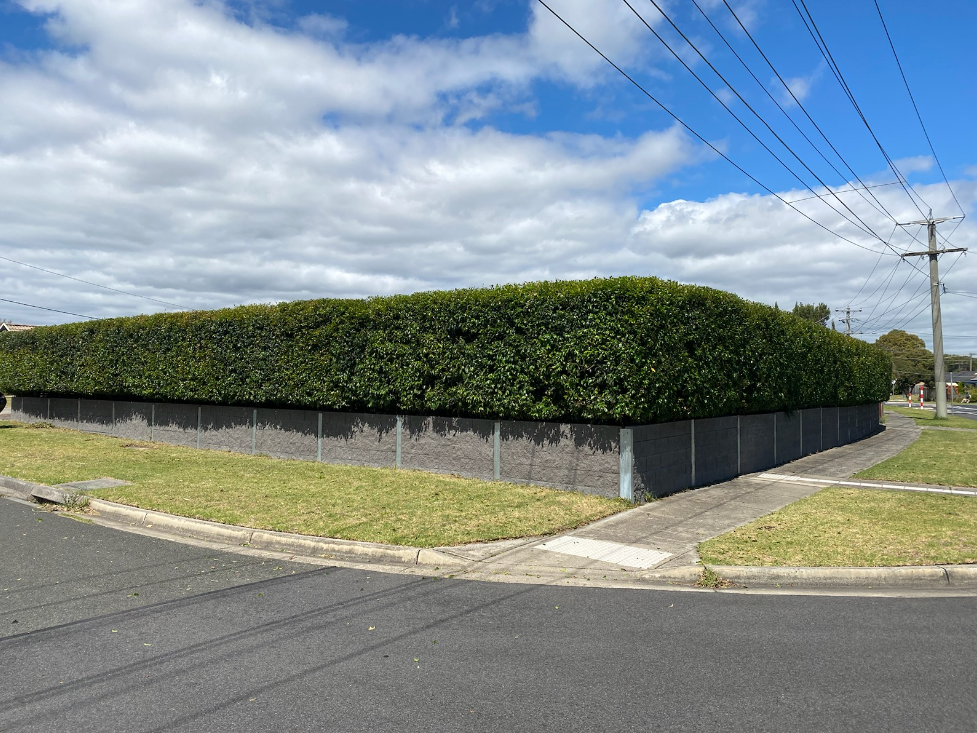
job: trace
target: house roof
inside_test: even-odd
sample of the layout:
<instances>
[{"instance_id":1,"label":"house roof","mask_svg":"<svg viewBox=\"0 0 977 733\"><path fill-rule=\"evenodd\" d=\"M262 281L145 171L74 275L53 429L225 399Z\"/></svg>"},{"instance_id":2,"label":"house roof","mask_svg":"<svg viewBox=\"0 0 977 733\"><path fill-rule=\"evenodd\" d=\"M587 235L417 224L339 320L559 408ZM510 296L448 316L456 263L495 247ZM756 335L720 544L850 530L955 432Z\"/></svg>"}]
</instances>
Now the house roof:
<instances>
[{"instance_id":1,"label":"house roof","mask_svg":"<svg viewBox=\"0 0 977 733\"><path fill-rule=\"evenodd\" d=\"M959 372L947 372L946 375L947 382L951 381L951 375L953 383L973 384L977 384L977 372L969 371L961 371Z\"/></svg>"},{"instance_id":2,"label":"house roof","mask_svg":"<svg viewBox=\"0 0 977 733\"><path fill-rule=\"evenodd\" d=\"M0 332L11 331L9 332L20 331L25 331L33 329L36 326L24 324L16 324L4 322L0 322Z\"/></svg>"}]
</instances>

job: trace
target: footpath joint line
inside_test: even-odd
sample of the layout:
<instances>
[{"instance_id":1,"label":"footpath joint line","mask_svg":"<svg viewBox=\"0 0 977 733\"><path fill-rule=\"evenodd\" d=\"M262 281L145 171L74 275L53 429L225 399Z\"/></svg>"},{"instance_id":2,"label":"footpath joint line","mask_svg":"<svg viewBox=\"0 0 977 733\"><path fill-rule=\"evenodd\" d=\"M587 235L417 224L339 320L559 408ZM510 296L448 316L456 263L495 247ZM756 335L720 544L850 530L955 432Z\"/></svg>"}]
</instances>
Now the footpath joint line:
<instances>
[{"instance_id":1,"label":"footpath joint line","mask_svg":"<svg viewBox=\"0 0 977 733\"><path fill-rule=\"evenodd\" d=\"M758 477L762 479L766 479L791 482L866 488L897 490L972 496L977 496L977 491L969 490L900 484L890 484L879 482L830 479L826 478L808 477L786 474L762 473Z\"/></svg>"}]
</instances>

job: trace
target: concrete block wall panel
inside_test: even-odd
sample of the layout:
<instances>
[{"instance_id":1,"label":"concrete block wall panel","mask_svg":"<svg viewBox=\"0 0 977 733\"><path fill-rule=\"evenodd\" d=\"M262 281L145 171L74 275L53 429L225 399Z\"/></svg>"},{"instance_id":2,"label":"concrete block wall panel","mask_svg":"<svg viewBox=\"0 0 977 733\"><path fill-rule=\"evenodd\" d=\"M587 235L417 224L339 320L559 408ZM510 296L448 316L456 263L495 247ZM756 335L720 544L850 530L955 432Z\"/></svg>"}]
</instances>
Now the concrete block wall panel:
<instances>
[{"instance_id":1,"label":"concrete block wall panel","mask_svg":"<svg viewBox=\"0 0 977 733\"><path fill-rule=\"evenodd\" d=\"M49 422L56 426L71 429L81 429L78 420L79 400L75 398L50 398L49 414L50 414Z\"/></svg>"},{"instance_id":2,"label":"concrete block wall panel","mask_svg":"<svg viewBox=\"0 0 977 733\"><path fill-rule=\"evenodd\" d=\"M269 455L274 457L316 461L317 456L318 440L318 413L313 411L278 409L257 409L256 453Z\"/></svg>"},{"instance_id":3,"label":"concrete block wall panel","mask_svg":"<svg viewBox=\"0 0 977 733\"><path fill-rule=\"evenodd\" d=\"M660 497L690 487L692 482L692 438L690 420L652 425L634 426L633 431L633 453L634 457L633 480L635 498Z\"/></svg>"},{"instance_id":4,"label":"concrete block wall panel","mask_svg":"<svg viewBox=\"0 0 977 733\"><path fill-rule=\"evenodd\" d=\"M39 397L25 397L13 396L11 400L11 419L18 421L30 423L36 422L47 421L48 403L48 399Z\"/></svg>"},{"instance_id":5,"label":"concrete block wall panel","mask_svg":"<svg viewBox=\"0 0 977 733\"><path fill-rule=\"evenodd\" d=\"M401 467L408 469L416 469L439 473L451 473L463 476L492 480L494 473L494 420L406 416L402 420Z\"/></svg>"},{"instance_id":6,"label":"concrete block wall panel","mask_svg":"<svg viewBox=\"0 0 977 733\"><path fill-rule=\"evenodd\" d=\"M252 430L253 408L225 406L202 406L201 411L201 425L200 448L241 453L251 453L252 445Z\"/></svg>"},{"instance_id":7,"label":"concrete block wall panel","mask_svg":"<svg viewBox=\"0 0 977 733\"><path fill-rule=\"evenodd\" d=\"M740 417L740 444L741 448L740 459L741 473L746 474L767 470L775 465L774 424L774 417L773 413L763 414L745 415Z\"/></svg>"},{"instance_id":8,"label":"concrete block wall panel","mask_svg":"<svg viewBox=\"0 0 977 733\"><path fill-rule=\"evenodd\" d=\"M117 437L135 440L150 440L150 424L152 413L152 405L148 403L117 401L115 405L115 425L112 434Z\"/></svg>"},{"instance_id":9,"label":"concrete block wall panel","mask_svg":"<svg viewBox=\"0 0 977 733\"><path fill-rule=\"evenodd\" d=\"M113 422L113 400L89 400L81 399L80 404L80 421L85 431L107 435L112 434Z\"/></svg>"},{"instance_id":10,"label":"concrete block wall panel","mask_svg":"<svg viewBox=\"0 0 977 733\"><path fill-rule=\"evenodd\" d=\"M154 407L155 413L155 423L153 427L153 439L157 441L189 447L197 447L198 405L157 403Z\"/></svg>"},{"instance_id":11,"label":"concrete block wall panel","mask_svg":"<svg viewBox=\"0 0 977 733\"><path fill-rule=\"evenodd\" d=\"M322 426L322 461L329 463L381 467L394 466L396 457L396 418L392 416L349 413L336 413L324 412Z\"/></svg>"},{"instance_id":12,"label":"concrete block wall panel","mask_svg":"<svg viewBox=\"0 0 977 733\"><path fill-rule=\"evenodd\" d=\"M878 404L870 404L868 405L861 405L854 408L857 412L857 430L858 440L870 436L879 430Z\"/></svg>"},{"instance_id":13,"label":"concrete block wall panel","mask_svg":"<svg viewBox=\"0 0 977 733\"><path fill-rule=\"evenodd\" d=\"M738 473L737 416L694 420L695 446L695 486L703 485L734 478Z\"/></svg>"},{"instance_id":14,"label":"concrete block wall panel","mask_svg":"<svg viewBox=\"0 0 977 733\"><path fill-rule=\"evenodd\" d=\"M840 445L838 428L839 422L839 407L827 407L822 409L822 435L823 451Z\"/></svg>"},{"instance_id":15,"label":"concrete block wall panel","mask_svg":"<svg viewBox=\"0 0 977 733\"><path fill-rule=\"evenodd\" d=\"M801 458L801 418L798 412L789 415L784 412L778 412L776 416L777 433L776 454L777 466Z\"/></svg>"},{"instance_id":16,"label":"concrete block wall panel","mask_svg":"<svg viewBox=\"0 0 977 733\"><path fill-rule=\"evenodd\" d=\"M500 476L502 480L536 484L610 497L618 497L620 490L620 470L619 447L620 432L619 427L515 421L505 421L501 423L500 444Z\"/></svg>"},{"instance_id":17,"label":"concrete block wall panel","mask_svg":"<svg viewBox=\"0 0 977 733\"><path fill-rule=\"evenodd\" d=\"M854 441L853 434L853 414L850 407L839 407L839 419L838 423L839 427L839 445L843 445Z\"/></svg>"},{"instance_id":18,"label":"concrete block wall panel","mask_svg":"<svg viewBox=\"0 0 977 733\"><path fill-rule=\"evenodd\" d=\"M822 451L822 414L820 408L813 408L799 411L802 427L802 439L803 455L806 456Z\"/></svg>"}]
</instances>

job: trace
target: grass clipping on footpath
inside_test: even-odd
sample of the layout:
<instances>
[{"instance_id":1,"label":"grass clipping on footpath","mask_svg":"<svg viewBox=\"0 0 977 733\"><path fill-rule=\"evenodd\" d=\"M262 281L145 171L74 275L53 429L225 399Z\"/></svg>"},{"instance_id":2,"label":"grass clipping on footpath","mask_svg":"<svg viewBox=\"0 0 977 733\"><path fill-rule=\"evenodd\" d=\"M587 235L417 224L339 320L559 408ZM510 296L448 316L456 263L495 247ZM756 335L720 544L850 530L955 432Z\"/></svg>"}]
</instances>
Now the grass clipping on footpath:
<instances>
[{"instance_id":1,"label":"grass clipping on footpath","mask_svg":"<svg viewBox=\"0 0 977 733\"><path fill-rule=\"evenodd\" d=\"M130 481L132 485L90 492L91 496L168 513L253 528L380 543L432 547L554 533L582 525L632 506L625 501L539 487L388 468L353 467L185 448L161 443L137 442L55 428L33 428L17 423L0 421L0 474L40 483L54 484L108 477Z\"/></svg>"},{"instance_id":2,"label":"grass clipping on footpath","mask_svg":"<svg viewBox=\"0 0 977 733\"><path fill-rule=\"evenodd\" d=\"M977 563L977 498L972 497L831 487L730 532L700 544L699 551L703 564L714 565L832 567L863 567Z\"/></svg>"}]
</instances>

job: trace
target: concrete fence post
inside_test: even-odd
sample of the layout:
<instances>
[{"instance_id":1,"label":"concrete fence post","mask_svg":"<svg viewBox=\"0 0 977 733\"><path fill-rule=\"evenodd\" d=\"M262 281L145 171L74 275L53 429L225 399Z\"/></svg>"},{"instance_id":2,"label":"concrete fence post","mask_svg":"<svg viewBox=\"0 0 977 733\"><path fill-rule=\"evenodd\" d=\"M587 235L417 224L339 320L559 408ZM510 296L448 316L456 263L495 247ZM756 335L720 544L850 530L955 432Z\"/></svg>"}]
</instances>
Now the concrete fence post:
<instances>
[{"instance_id":1,"label":"concrete fence post","mask_svg":"<svg viewBox=\"0 0 977 733\"><path fill-rule=\"evenodd\" d=\"M799 433L800 455L802 458L804 456L803 429L803 410L798 410L796 414L798 415L799 429Z\"/></svg>"},{"instance_id":2,"label":"concrete fence post","mask_svg":"<svg viewBox=\"0 0 977 733\"><path fill-rule=\"evenodd\" d=\"M778 465L777 458L777 414L775 411L774 416L774 428L773 432L774 446L774 465Z\"/></svg>"},{"instance_id":3,"label":"concrete fence post","mask_svg":"<svg viewBox=\"0 0 977 733\"><path fill-rule=\"evenodd\" d=\"M495 480L501 479L501 421L497 420L494 423L493 446L493 475Z\"/></svg>"},{"instance_id":4,"label":"concrete fence post","mask_svg":"<svg viewBox=\"0 0 977 733\"><path fill-rule=\"evenodd\" d=\"M196 448L199 449L200 447L200 442L202 410L202 406L198 406L197 417L197 425L196 444Z\"/></svg>"},{"instance_id":5,"label":"concrete fence post","mask_svg":"<svg viewBox=\"0 0 977 733\"><path fill-rule=\"evenodd\" d=\"M395 467L399 469L402 467L402 417L398 414L396 417L396 430L395 453Z\"/></svg>"},{"instance_id":6,"label":"concrete fence post","mask_svg":"<svg viewBox=\"0 0 977 733\"><path fill-rule=\"evenodd\" d=\"M252 455L256 454L256 442L257 420L257 409L255 408L252 415L251 448L251 453Z\"/></svg>"},{"instance_id":7,"label":"concrete fence post","mask_svg":"<svg viewBox=\"0 0 977 733\"><path fill-rule=\"evenodd\" d=\"M323 415L320 411L318 414L317 441L317 462L322 462L323 422Z\"/></svg>"},{"instance_id":8,"label":"concrete fence post","mask_svg":"<svg viewBox=\"0 0 977 733\"><path fill-rule=\"evenodd\" d=\"M741 416L737 415L737 476L741 475Z\"/></svg>"},{"instance_id":9,"label":"concrete fence post","mask_svg":"<svg viewBox=\"0 0 977 733\"><path fill-rule=\"evenodd\" d=\"M619 497L628 501L634 501L633 480L633 428L621 428L619 439Z\"/></svg>"},{"instance_id":10,"label":"concrete fence post","mask_svg":"<svg viewBox=\"0 0 977 733\"><path fill-rule=\"evenodd\" d=\"M696 462L695 439L695 421L693 418L690 422L691 448L690 452L691 460L691 486L696 486Z\"/></svg>"}]
</instances>

